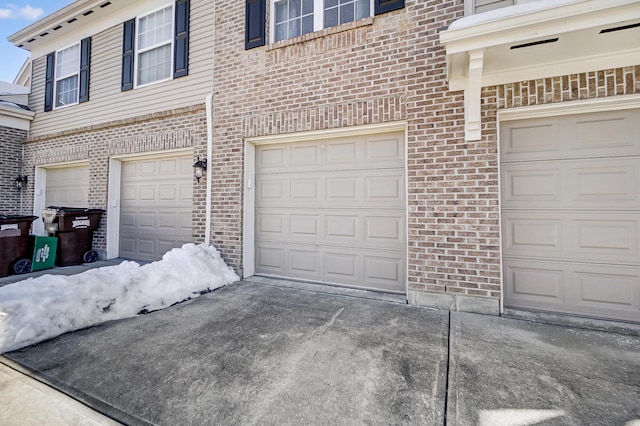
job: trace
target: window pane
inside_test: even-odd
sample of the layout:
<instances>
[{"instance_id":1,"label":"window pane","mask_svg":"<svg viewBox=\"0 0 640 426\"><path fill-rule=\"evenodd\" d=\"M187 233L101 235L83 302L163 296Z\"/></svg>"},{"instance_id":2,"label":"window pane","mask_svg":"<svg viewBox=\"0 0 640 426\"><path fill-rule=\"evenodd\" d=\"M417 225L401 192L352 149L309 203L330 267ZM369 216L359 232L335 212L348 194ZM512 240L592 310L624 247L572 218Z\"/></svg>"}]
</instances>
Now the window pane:
<instances>
[{"instance_id":1,"label":"window pane","mask_svg":"<svg viewBox=\"0 0 640 426\"><path fill-rule=\"evenodd\" d=\"M78 75L73 76L62 80L57 81L56 86L56 107L72 104L78 102Z\"/></svg>"},{"instance_id":2,"label":"window pane","mask_svg":"<svg viewBox=\"0 0 640 426\"><path fill-rule=\"evenodd\" d=\"M324 26L326 28L338 25L338 8L332 8L325 11L325 15Z\"/></svg>"},{"instance_id":3,"label":"window pane","mask_svg":"<svg viewBox=\"0 0 640 426\"><path fill-rule=\"evenodd\" d=\"M303 5L302 14L304 15L308 14L312 14L314 10L314 1L312 0L303 0Z\"/></svg>"},{"instance_id":4,"label":"window pane","mask_svg":"<svg viewBox=\"0 0 640 426\"><path fill-rule=\"evenodd\" d=\"M56 62L56 79L61 78L78 73L80 64L80 47L79 44L62 50L57 53Z\"/></svg>"},{"instance_id":5,"label":"window pane","mask_svg":"<svg viewBox=\"0 0 640 426\"><path fill-rule=\"evenodd\" d=\"M301 0L289 0L289 19L294 19L292 18L300 17L301 13Z\"/></svg>"},{"instance_id":6,"label":"window pane","mask_svg":"<svg viewBox=\"0 0 640 426\"><path fill-rule=\"evenodd\" d=\"M340 6L340 24L350 22L354 20L354 4L352 3Z\"/></svg>"},{"instance_id":7,"label":"window pane","mask_svg":"<svg viewBox=\"0 0 640 426\"><path fill-rule=\"evenodd\" d=\"M324 4L325 9L332 7L337 6L338 2L338 0L325 0L325 6Z\"/></svg>"},{"instance_id":8,"label":"window pane","mask_svg":"<svg viewBox=\"0 0 640 426\"><path fill-rule=\"evenodd\" d=\"M138 85L150 83L154 81L166 79L171 76L171 45L165 45L139 54L138 79Z\"/></svg>"},{"instance_id":9,"label":"window pane","mask_svg":"<svg viewBox=\"0 0 640 426\"><path fill-rule=\"evenodd\" d=\"M314 31L314 24L313 15L309 15L311 16L305 16L302 20L302 34L306 34Z\"/></svg>"},{"instance_id":10,"label":"window pane","mask_svg":"<svg viewBox=\"0 0 640 426\"><path fill-rule=\"evenodd\" d=\"M287 25L288 24L285 23L281 24L277 24L275 28L275 40L276 42L287 38Z\"/></svg>"},{"instance_id":11,"label":"window pane","mask_svg":"<svg viewBox=\"0 0 640 426\"><path fill-rule=\"evenodd\" d=\"M370 16L370 4L369 0L358 0L356 3L356 19L362 19Z\"/></svg>"},{"instance_id":12,"label":"window pane","mask_svg":"<svg viewBox=\"0 0 640 426\"><path fill-rule=\"evenodd\" d=\"M288 8L287 1L285 0L286 1L277 2L275 5L275 20L276 24L281 23L287 20L288 18Z\"/></svg>"},{"instance_id":13,"label":"window pane","mask_svg":"<svg viewBox=\"0 0 640 426\"><path fill-rule=\"evenodd\" d=\"M295 37L300 35L300 20L295 20L289 21L289 38Z\"/></svg>"},{"instance_id":14,"label":"window pane","mask_svg":"<svg viewBox=\"0 0 640 426\"><path fill-rule=\"evenodd\" d=\"M172 20L172 7L170 6L166 8L150 14L139 19L138 32L138 49L144 49L159 44L170 42L173 35Z\"/></svg>"}]
</instances>

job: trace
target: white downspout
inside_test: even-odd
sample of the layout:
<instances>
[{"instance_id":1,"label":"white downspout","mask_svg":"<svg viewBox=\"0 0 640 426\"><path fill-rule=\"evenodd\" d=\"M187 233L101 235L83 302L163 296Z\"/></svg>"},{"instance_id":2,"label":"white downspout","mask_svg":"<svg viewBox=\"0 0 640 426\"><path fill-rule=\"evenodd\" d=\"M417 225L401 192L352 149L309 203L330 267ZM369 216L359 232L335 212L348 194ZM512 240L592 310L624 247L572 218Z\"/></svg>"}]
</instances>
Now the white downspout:
<instances>
[{"instance_id":1,"label":"white downspout","mask_svg":"<svg viewBox=\"0 0 640 426\"><path fill-rule=\"evenodd\" d=\"M211 168L212 158L213 132L213 92L206 96L206 109L207 131L207 151L206 156L207 160L206 179L206 198L205 221L205 232L204 245L210 246L212 197L212 166Z\"/></svg>"},{"instance_id":2,"label":"white downspout","mask_svg":"<svg viewBox=\"0 0 640 426\"><path fill-rule=\"evenodd\" d=\"M213 98L214 92L212 91L206 98L207 141L207 152L206 157L207 161L206 178L206 183L205 232L204 245L210 246L211 226L212 194L212 162L213 140ZM212 67L211 74L215 73L216 59L215 46L216 38L216 20L217 16L216 2L214 2L213 7L212 45ZM212 78L212 90L214 81Z\"/></svg>"}]
</instances>

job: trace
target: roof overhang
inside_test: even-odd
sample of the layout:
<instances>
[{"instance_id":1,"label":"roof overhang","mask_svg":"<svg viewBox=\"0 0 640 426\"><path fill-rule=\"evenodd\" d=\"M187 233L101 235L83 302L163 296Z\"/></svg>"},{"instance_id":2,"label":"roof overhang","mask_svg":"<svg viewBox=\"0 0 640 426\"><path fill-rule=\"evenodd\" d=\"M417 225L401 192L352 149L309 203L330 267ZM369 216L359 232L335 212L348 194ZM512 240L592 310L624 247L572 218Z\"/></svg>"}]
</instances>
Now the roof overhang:
<instances>
[{"instance_id":1,"label":"roof overhang","mask_svg":"<svg viewBox=\"0 0 640 426\"><path fill-rule=\"evenodd\" d=\"M30 123L33 119L35 115L35 112L12 105L9 103L0 103L0 126L14 128L28 131L30 127Z\"/></svg>"},{"instance_id":2,"label":"roof overhang","mask_svg":"<svg viewBox=\"0 0 640 426\"><path fill-rule=\"evenodd\" d=\"M635 65L640 63L640 2L636 0L539 0L466 17L457 20L440 33L440 42L446 48L449 89L455 91L464 89L467 115L467 140L476 140L480 138L479 102L481 88L500 84Z\"/></svg>"},{"instance_id":3,"label":"roof overhang","mask_svg":"<svg viewBox=\"0 0 640 426\"><path fill-rule=\"evenodd\" d=\"M42 45L50 42L51 38L59 38L77 31L79 27L90 29L93 25L100 24L106 16L113 14L114 10L125 8L133 2L127 2L123 0L77 0L72 3L15 33L7 37L8 41L25 50L32 51Z\"/></svg>"}]
</instances>

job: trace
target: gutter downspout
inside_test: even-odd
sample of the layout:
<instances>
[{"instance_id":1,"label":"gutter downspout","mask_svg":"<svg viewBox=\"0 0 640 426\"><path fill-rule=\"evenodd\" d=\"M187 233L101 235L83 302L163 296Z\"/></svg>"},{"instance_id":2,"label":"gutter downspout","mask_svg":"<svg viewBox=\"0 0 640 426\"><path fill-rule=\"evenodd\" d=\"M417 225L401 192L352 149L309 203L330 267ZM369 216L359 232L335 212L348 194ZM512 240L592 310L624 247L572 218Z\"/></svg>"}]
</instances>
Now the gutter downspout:
<instances>
[{"instance_id":1,"label":"gutter downspout","mask_svg":"<svg viewBox=\"0 0 640 426\"><path fill-rule=\"evenodd\" d=\"M213 97L214 93L213 91L206 96L206 102L207 138L207 151L206 156L208 164L206 171L206 184L205 231L204 245L210 246L211 228L212 192L212 162L213 140L213 131L214 127L213 118ZM215 72L216 60L215 44L216 30L216 20L217 16L216 2L214 2L213 9L212 44L212 76ZM214 80L212 77L212 90L213 88Z\"/></svg>"},{"instance_id":2,"label":"gutter downspout","mask_svg":"<svg viewBox=\"0 0 640 426\"><path fill-rule=\"evenodd\" d=\"M205 233L204 244L209 247L210 243L211 226L212 180L212 169L211 164L212 156L213 134L213 92L212 92L206 96L206 110L207 132L207 150L206 157L208 162L206 172L206 192L205 225Z\"/></svg>"}]
</instances>

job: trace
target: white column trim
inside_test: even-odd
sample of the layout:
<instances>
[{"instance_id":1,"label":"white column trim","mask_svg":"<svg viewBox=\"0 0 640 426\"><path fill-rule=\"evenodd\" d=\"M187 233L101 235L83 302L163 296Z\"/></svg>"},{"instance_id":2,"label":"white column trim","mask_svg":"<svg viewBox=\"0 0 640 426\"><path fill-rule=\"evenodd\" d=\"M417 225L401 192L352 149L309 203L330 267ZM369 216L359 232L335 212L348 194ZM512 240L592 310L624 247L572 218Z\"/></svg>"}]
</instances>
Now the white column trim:
<instances>
[{"instance_id":1,"label":"white column trim","mask_svg":"<svg viewBox=\"0 0 640 426\"><path fill-rule=\"evenodd\" d=\"M484 49L479 49L469 52L468 69L468 79L467 86L464 92L465 106L465 140L470 141L481 140L481 99L482 81L484 54Z\"/></svg>"}]
</instances>

